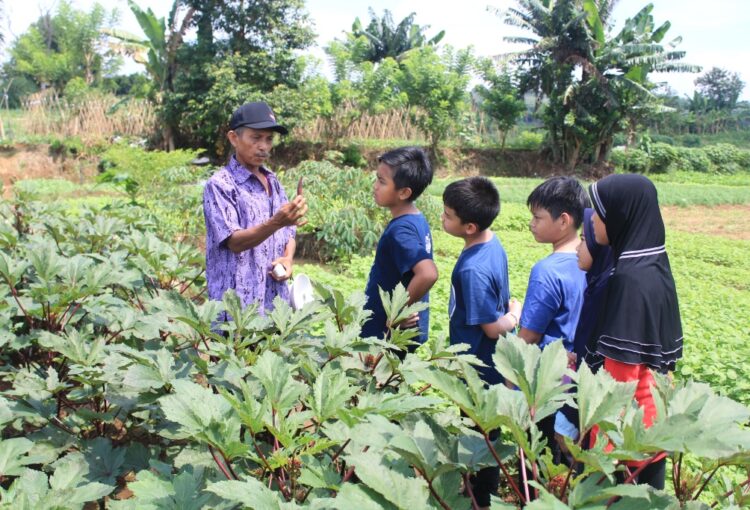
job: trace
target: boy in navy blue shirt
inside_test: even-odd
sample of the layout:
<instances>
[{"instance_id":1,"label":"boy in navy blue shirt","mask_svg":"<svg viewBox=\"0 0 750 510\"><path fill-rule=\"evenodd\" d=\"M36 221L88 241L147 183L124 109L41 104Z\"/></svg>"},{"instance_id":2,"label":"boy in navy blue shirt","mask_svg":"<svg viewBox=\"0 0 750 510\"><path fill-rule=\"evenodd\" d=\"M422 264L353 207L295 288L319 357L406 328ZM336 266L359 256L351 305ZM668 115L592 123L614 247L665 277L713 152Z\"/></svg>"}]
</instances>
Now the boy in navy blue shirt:
<instances>
[{"instance_id":1,"label":"boy in navy blue shirt","mask_svg":"<svg viewBox=\"0 0 750 510\"><path fill-rule=\"evenodd\" d=\"M490 385L502 382L502 377L494 368L492 358L498 338L517 326L521 309L520 303L510 300L507 255L499 240L489 228L499 213L500 207L499 193L491 181L483 177L472 177L449 184L443 192L444 211L442 217L443 229L449 234L463 239L465 244L452 272L449 311L450 340L452 344L466 343L471 346L470 353L476 356L489 367L478 369L483 380Z\"/></svg>"},{"instance_id":2,"label":"boy in navy blue shirt","mask_svg":"<svg viewBox=\"0 0 750 510\"><path fill-rule=\"evenodd\" d=\"M479 375L487 385L500 383L504 380L496 370L492 359L498 339L517 326L521 309L520 302L510 299L507 257L504 249L499 240L489 228L500 211L500 199L498 191L489 179L482 177L472 177L449 184L443 193L444 211L441 219L444 230L449 234L463 239L465 244L452 272L449 308L449 324L451 344L465 343L470 345L469 353L473 354L487 366L478 368ZM491 494L496 494L499 483L499 466L483 468L471 480L473 493L480 508L489 508ZM490 433L490 440L496 439L500 431L495 430Z\"/></svg>"},{"instance_id":3,"label":"boy in navy blue shirt","mask_svg":"<svg viewBox=\"0 0 750 510\"><path fill-rule=\"evenodd\" d=\"M365 292L367 299L365 308L374 312L362 328L362 336L384 338L387 331L386 316L377 287L391 293L399 283L403 284L409 294L409 304L419 301L429 302L429 291L438 278L437 269L433 261L432 240L429 224L413 203L432 181L433 172L427 154L419 147L404 147L387 152L380 156L373 191L375 201L379 206L389 208L392 218L379 240ZM421 344L427 340L429 328L429 308L398 325L404 328L417 326L420 334L413 339ZM398 353L402 359L405 354Z\"/></svg>"}]
</instances>

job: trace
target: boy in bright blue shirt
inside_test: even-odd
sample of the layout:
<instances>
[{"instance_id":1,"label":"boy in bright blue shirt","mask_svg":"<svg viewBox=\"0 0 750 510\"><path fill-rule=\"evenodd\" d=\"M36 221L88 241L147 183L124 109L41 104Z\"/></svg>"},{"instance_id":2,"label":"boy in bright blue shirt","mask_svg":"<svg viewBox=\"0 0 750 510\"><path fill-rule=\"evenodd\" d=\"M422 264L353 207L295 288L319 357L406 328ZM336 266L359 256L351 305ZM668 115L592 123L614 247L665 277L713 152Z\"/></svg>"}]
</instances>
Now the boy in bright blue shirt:
<instances>
[{"instance_id":1,"label":"boy in bright blue shirt","mask_svg":"<svg viewBox=\"0 0 750 510\"><path fill-rule=\"evenodd\" d=\"M507 256L500 241L489 228L500 211L500 198L497 189L489 179L482 177L473 177L450 183L443 192L444 211L441 219L444 230L449 234L464 239L464 247L452 272L449 308L450 344L466 343L470 345L469 353L475 355L487 366L478 368L479 375L487 385L502 383L504 378L496 371L492 358L498 339L517 327L521 306L518 301L510 299ZM495 466L482 469L471 480L473 493L480 508L489 508L491 494L496 494L499 482L499 467ZM495 430L489 434L493 441L500 431Z\"/></svg>"},{"instance_id":2,"label":"boy in bright blue shirt","mask_svg":"<svg viewBox=\"0 0 750 510\"><path fill-rule=\"evenodd\" d=\"M590 205L584 189L576 179L571 177L553 177L538 186L528 197L527 204L532 214L530 229L537 242L551 244L552 253L535 264L531 271L521 318L519 336L529 343L534 343L543 348L553 341L562 340L567 351L573 352L573 341L586 285L585 273L578 268L576 250L579 243L578 230L582 222L584 209Z\"/></svg>"},{"instance_id":3,"label":"boy in bright blue shirt","mask_svg":"<svg viewBox=\"0 0 750 510\"><path fill-rule=\"evenodd\" d=\"M433 172L427 154L420 147L404 147L387 152L380 156L373 191L375 201L379 206L388 208L393 219L388 224L379 241L365 291L367 299L365 307L373 313L363 326L362 336L384 338L388 329L384 310L378 288L391 293L400 282L409 294L409 304L419 301L429 302L429 291L439 276L433 260L432 239L428 222L419 210L415 207L414 202L432 181ZM398 325L403 328L419 327L419 335L413 339L420 344L427 340L429 328L429 308ZM402 359L405 353L398 352Z\"/></svg>"},{"instance_id":4,"label":"boy in bright blue shirt","mask_svg":"<svg viewBox=\"0 0 750 510\"><path fill-rule=\"evenodd\" d=\"M520 322L519 336L527 342L536 344L543 349L551 343L558 340L562 341L568 353L569 365L575 369L575 356L573 352L573 342L587 284L585 274L578 266L576 250L579 243L578 230L582 223L584 210L590 203L586 192L578 181L571 177L553 177L540 184L528 197L527 204L533 216L529 226L537 242L551 244L552 253L535 264L531 271ZM539 422L538 426L551 449L556 462L564 461L559 444L555 439L555 431L567 435L571 435L574 427L560 416L557 427L554 414Z\"/></svg>"}]
</instances>

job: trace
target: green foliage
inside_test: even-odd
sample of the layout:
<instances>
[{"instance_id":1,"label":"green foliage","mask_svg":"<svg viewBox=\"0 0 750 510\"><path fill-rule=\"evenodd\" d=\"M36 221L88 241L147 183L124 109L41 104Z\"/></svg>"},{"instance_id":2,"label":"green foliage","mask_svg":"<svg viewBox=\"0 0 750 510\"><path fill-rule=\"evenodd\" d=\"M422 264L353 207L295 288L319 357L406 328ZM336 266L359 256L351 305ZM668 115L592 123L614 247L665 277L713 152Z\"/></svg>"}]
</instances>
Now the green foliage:
<instances>
[{"instance_id":1,"label":"green foliage","mask_svg":"<svg viewBox=\"0 0 750 510\"><path fill-rule=\"evenodd\" d=\"M238 106L252 100L263 99L269 102L283 124L292 127L304 120L325 112L326 98L321 95L324 83L313 77L307 78L307 59L299 57L297 52L313 44L313 32L302 1L296 0L273 0L250 4L235 0L216 3L190 0L184 3L193 11L187 25L196 28L196 40L182 45L176 53L173 85L164 96L163 117L170 127L177 131L177 139L192 146L207 148L213 154L226 155L224 135L230 115Z\"/></svg>"},{"instance_id":2,"label":"green foliage","mask_svg":"<svg viewBox=\"0 0 750 510\"><path fill-rule=\"evenodd\" d=\"M415 13L411 13L395 25L390 11L385 8L382 18L378 17L373 9L369 8L370 23L364 28L358 17L353 23L351 32L347 34L348 45L356 48L357 59L355 62L367 61L377 63L387 58L399 59L403 57L410 51L420 47L437 45L445 34L443 30L429 40L423 34L430 26L422 27L414 23Z\"/></svg>"},{"instance_id":3,"label":"green foliage","mask_svg":"<svg viewBox=\"0 0 750 510\"><path fill-rule=\"evenodd\" d=\"M524 36L506 37L507 42L524 43L531 48L515 56L515 63L526 71L521 81L523 92L530 91L548 100L543 115L553 161L564 163L572 170L579 162L600 163L606 159L612 147L614 134L627 129L633 134L644 116L659 109L658 102L650 91L654 86L649 80L649 73L657 72L698 71L697 67L682 63L684 52L674 50L680 38L665 43L664 38L670 27L669 21L657 26L652 15L653 4L648 4L626 21L618 33L609 34L612 10L610 2L602 0L568 0L542 3L530 0L517 0L515 7L505 12L504 22L525 30Z\"/></svg>"},{"instance_id":4,"label":"green foliage","mask_svg":"<svg viewBox=\"0 0 750 510\"><path fill-rule=\"evenodd\" d=\"M116 11L108 12L100 3L95 3L89 12L74 9L68 1L62 1L54 15L42 15L25 33L21 34L10 49L11 59L9 74L31 80L38 86L53 86L61 91L72 78L80 78L85 85L100 84L105 75L116 71L120 61L114 56L103 51L103 40L104 36L100 30L113 25L117 19Z\"/></svg>"},{"instance_id":5,"label":"green foliage","mask_svg":"<svg viewBox=\"0 0 750 510\"><path fill-rule=\"evenodd\" d=\"M615 486L610 478L618 460L637 460L668 450L676 465L684 455L697 459L695 471L676 473L674 485L685 502L701 494L710 501L743 503L740 489L729 495L720 471L747 464L750 434L744 429L750 410L696 382L658 380L658 419L652 428L644 429L629 385L615 382L605 373L580 372L575 390L559 383L568 370L563 345L555 343L543 351L511 336L498 342L494 360L504 376L520 387L518 392L501 385L485 387L472 364L478 361L437 334L419 354L408 354L402 363L392 351L406 347L415 332L396 328L399 321L425 305L408 305L404 287L382 296L391 328L385 339L360 338L364 295L316 283L317 299L297 312L278 299L273 312L264 318L252 307L243 310L232 291L219 303L203 299L202 256L193 247L163 240L164 228L142 207L114 203L102 210L85 209L73 217L66 208L25 199L0 203L0 337L4 391L0 399L0 470L5 478L0 494L3 508L80 508L87 502L119 508L293 508L471 508L475 502L459 488L482 467L500 464L509 475L503 479L517 505L533 487L519 486L510 472L521 450L534 469L532 478L544 501L562 508L586 509L618 495L623 507L675 508L677 497L640 486ZM582 411L582 428L600 425L614 445L613 453L568 444L584 471L560 488L554 478L564 468L551 465L535 423L574 398ZM532 263L529 251L510 248L532 243L515 222L526 206L511 201L503 206L501 235L515 268ZM463 243L435 233L436 256L455 259ZM237 321L218 326L212 323L219 311L228 310ZM133 497L104 502L124 482ZM509 433L493 442L487 433L500 426ZM314 163L310 172L348 172ZM520 288L518 273L510 277L514 289Z\"/></svg>"},{"instance_id":6,"label":"green foliage","mask_svg":"<svg viewBox=\"0 0 750 510\"><path fill-rule=\"evenodd\" d=\"M515 149L532 150L536 150L540 149L544 141L544 134L540 132L524 130L515 137L510 140L508 144L511 147Z\"/></svg>"},{"instance_id":7,"label":"green foliage","mask_svg":"<svg viewBox=\"0 0 750 510\"><path fill-rule=\"evenodd\" d=\"M361 147L355 144L350 144L342 150L342 158L340 162L342 165L355 168L362 168L366 167L368 163L361 151Z\"/></svg>"},{"instance_id":8,"label":"green foliage","mask_svg":"<svg viewBox=\"0 0 750 510\"><path fill-rule=\"evenodd\" d=\"M204 93L199 95L178 92L169 95L167 107L169 114L179 117L178 127L183 136L194 146L208 147L214 153L226 156L230 149L226 136L229 118L234 110L246 102L264 100L271 106L281 123L290 130L330 111L330 95L325 81L319 77L312 77L293 86L279 84L268 90L262 90L253 81L244 81L243 74L251 65L252 57L235 53L223 59L205 65L203 71L210 83ZM302 60L294 65L304 65Z\"/></svg>"},{"instance_id":9,"label":"green foliage","mask_svg":"<svg viewBox=\"0 0 750 510\"><path fill-rule=\"evenodd\" d=\"M632 148L622 150L618 148L612 151L611 156L611 161L617 169L619 169L625 172L636 173L646 173L650 168L650 159L648 153L640 149Z\"/></svg>"},{"instance_id":10,"label":"green foliage","mask_svg":"<svg viewBox=\"0 0 750 510\"><path fill-rule=\"evenodd\" d=\"M673 165L678 159L678 153L671 145L664 143L655 143L650 146L650 171L656 173L668 173Z\"/></svg>"},{"instance_id":11,"label":"green foliage","mask_svg":"<svg viewBox=\"0 0 750 510\"><path fill-rule=\"evenodd\" d=\"M700 135L684 135L681 140L682 145L686 147L699 147L702 143Z\"/></svg>"},{"instance_id":12,"label":"green foliage","mask_svg":"<svg viewBox=\"0 0 750 510\"><path fill-rule=\"evenodd\" d=\"M449 132L457 123L463 110L467 107L466 96L466 88L470 79L470 72L473 61L471 50L460 50L456 52L447 47L441 56L430 46L409 53L402 63L402 72L399 77L399 85L407 95L412 117L423 133L429 137L434 154L440 142L445 139Z\"/></svg>"},{"instance_id":13,"label":"green foliage","mask_svg":"<svg viewBox=\"0 0 750 510\"><path fill-rule=\"evenodd\" d=\"M750 169L750 158L748 158L748 152L740 150L734 145L721 143L704 147L703 149L708 157L715 166L717 172L722 173L734 173L741 169Z\"/></svg>"},{"instance_id":14,"label":"green foliage","mask_svg":"<svg viewBox=\"0 0 750 510\"><path fill-rule=\"evenodd\" d=\"M484 76L490 87L479 86L478 91L483 100L481 104L482 110L486 112L491 119L497 123L501 133L501 148L505 148L505 142L508 131L514 127L516 122L526 108L524 101L519 96L518 88L515 84L508 68L501 69L499 73L489 64L485 64Z\"/></svg>"},{"instance_id":15,"label":"green foliage","mask_svg":"<svg viewBox=\"0 0 750 510\"><path fill-rule=\"evenodd\" d=\"M739 74L728 71L717 67L714 67L695 80L695 84L699 93L706 97L710 108L730 110L734 108L745 84L740 78Z\"/></svg>"},{"instance_id":16,"label":"green foliage","mask_svg":"<svg viewBox=\"0 0 750 510\"><path fill-rule=\"evenodd\" d=\"M634 148L613 150L610 159L617 169L622 171L641 173L651 172L657 174L680 170L684 171L716 174L732 174L750 169L750 151L740 149L730 144L723 144L709 145L699 148L676 147L661 143L649 143L647 148L649 152Z\"/></svg>"},{"instance_id":17,"label":"green foliage","mask_svg":"<svg viewBox=\"0 0 750 510\"><path fill-rule=\"evenodd\" d=\"M389 219L388 210L378 207L372 196L372 176L369 172L350 167L339 167L329 162L306 161L294 168L286 171L281 176L286 190L295 190L297 181L301 176L304 181L304 193L309 203L308 222L299 232L311 236L315 246L307 256L313 256L321 260L346 259L357 253L369 253L376 245L384 227ZM304 241L298 240L298 244Z\"/></svg>"}]
</instances>

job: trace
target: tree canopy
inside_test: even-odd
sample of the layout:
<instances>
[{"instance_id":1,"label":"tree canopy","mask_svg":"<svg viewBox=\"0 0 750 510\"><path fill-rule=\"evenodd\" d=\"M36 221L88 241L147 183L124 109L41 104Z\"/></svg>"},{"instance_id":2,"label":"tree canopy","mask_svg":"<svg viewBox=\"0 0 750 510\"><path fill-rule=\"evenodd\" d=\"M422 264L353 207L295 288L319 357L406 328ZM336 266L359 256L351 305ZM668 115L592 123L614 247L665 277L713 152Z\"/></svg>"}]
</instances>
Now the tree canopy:
<instances>
[{"instance_id":1,"label":"tree canopy","mask_svg":"<svg viewBox=\"0 0 750 510\"><path fill-rule=\"evenodd\" d=\"M374 10L369 8L370 23L365 27L358 17L355 20L348 38L352 43L361 37L360 51L354 54L359 60L377 63L388 57L399 59L411 50L425 46L437 45L444 37L446 31L441 31L434 36L428 39L425 33L430 26L420 26L414 22L417 13L412 12L397 24L393 20L392 13L385 8L382 17L378 17Z\"/></svg>"},{"instance_id":2,"label":"tree canopy","mask_svg":"<svg viewBox=\"0 0 750 510\"><path fill-rule=\"evenodd\" d=\"M105 37L101 29L114 26L118 19L116 10L108 11L100 3L95 3L88 12L73 8L70 2L62 0L55 14L45 13L23 34L10 47L11 59L7 67L12 75L30 80L39 88L53 86L61 91L70 79L77 77L83 79L88 86L100 83L105 76L112 74L119 68L122 59L107 51Z\"/></svg>"},{"instance_id":3,"label":"tree canopy","mask_svg":"<svg viewBox=\"0 0 750 510\"><path fill-rule=\"evenodd\" d=\"M714 67L703 75L697 78L694 82L700 94L705 97L708 103L707 107L722 110L730 110L734 108L743 89L746 84L740 79L739 74L718 67Z\"/></svg>"}]
</instances>

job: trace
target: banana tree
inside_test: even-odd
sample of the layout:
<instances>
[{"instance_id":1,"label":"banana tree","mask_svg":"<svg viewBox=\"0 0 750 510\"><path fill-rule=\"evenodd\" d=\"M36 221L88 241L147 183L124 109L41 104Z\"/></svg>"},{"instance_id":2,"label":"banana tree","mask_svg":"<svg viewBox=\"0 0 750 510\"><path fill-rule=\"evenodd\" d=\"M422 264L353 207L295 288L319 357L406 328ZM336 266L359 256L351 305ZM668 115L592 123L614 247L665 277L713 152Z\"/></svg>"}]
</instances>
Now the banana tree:
<instances>
[{"instance_id":1,"label":"banana tree","mask_svg":"<svg viewBox=\"0 0 750 510\"><path fill-rule=\"evenodd\" d=\"M108 29L103 31L114 39L111 44L112 49L124 55L132 57L137 63L144 65L148 73L154 81L157 92L157 102L161 102L163 93L173 91L173 81L177 68L176 54L184 39L184 35L190 26L195 13L195 7L188 7L185 11L180 22L178 19L183 5L183 0L174 0L168 19L168 24L164 17L157 17L150 7L145 11L132 0L128 0L129 8L136 18L146 38L118 29ZM164 137L169 150L174 150L174 140L173 127L166 121Z\"/></svg>"}]
</instances>

